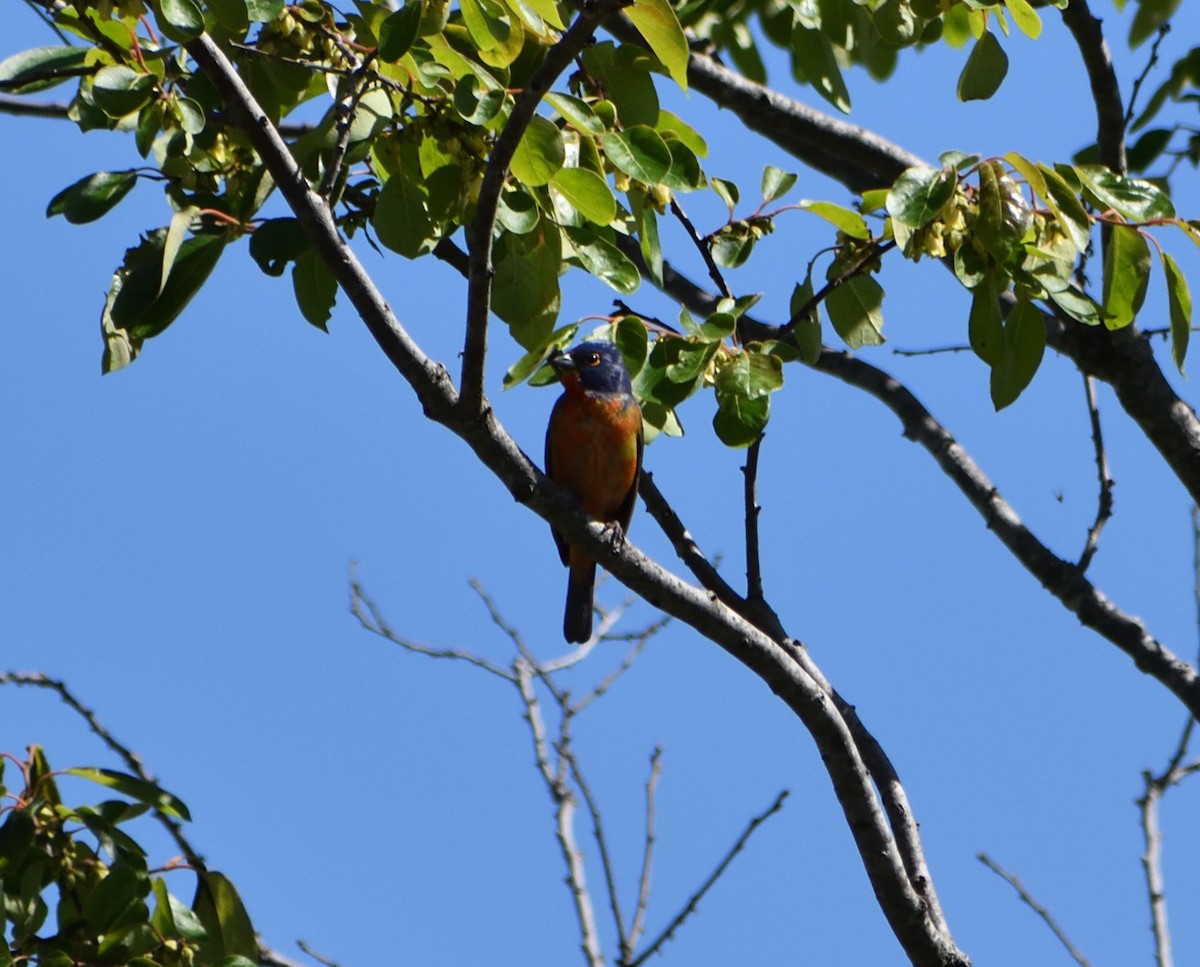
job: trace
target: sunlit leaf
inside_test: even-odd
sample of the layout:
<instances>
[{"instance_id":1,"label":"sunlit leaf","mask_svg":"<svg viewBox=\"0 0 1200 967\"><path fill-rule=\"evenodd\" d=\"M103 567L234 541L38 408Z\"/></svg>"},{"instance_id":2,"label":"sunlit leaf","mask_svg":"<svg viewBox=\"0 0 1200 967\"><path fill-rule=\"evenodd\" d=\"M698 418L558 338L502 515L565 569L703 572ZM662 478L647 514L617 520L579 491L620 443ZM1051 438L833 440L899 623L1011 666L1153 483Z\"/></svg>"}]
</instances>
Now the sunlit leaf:
<instances>
[{"instance_id":1,"label":"sunlit leaf","mask_svg":"<svg viewBox=\"0 0 1200 967\"><path fill-rule=\"evenodd\" d=\"M1128 226L1118 225L1112 227L1105 258L1103 291L1104 323L1110 329L1119 329L1131 323L1143 304L1148 286L1151 261L1148 243L1139 230Z\"/></svg>"},{"instance_id":2,"label":"sunlit leaf","mask_svg":"<svg viewBox=\"0 0 1200 967\"><path fill-rule=\"evenodd\" d=\"M687 40L674 9L667 0L635 0L624 12L633 23L673 80L683 89L687 90L687 68L689 57L689 49Z\"/></svg>"},{"instance_id":3,"label":"sunlit leaf","mask_svg":"<svg viewBox=\"0 0 1200 967\"><path fill-rule=\"evenodd\" d=\"M1173 359L1181 374L1184 372L1184 363L1188 346L1192 321L1192 301L1187 280L1172 256L1165 252L1160 252L1167 286Z\"/></svg>"},{"instance_id":4,"label":"sunlit leaf","mask_svg":"<svg viewBox=\"0 0 1200 967\"><path fill-rule=\"evenodd\" d=\"M511 167L513 175L526 185L535 187L547 184L558 170L564 166L566 154L560 131L554 123L539 115L535 115L524 133L513 157Z\"/></svg>"},{"instance_id":5,"label":"sunlit leaf","mask_svg":"<svg viewBox=\"0 0 1200 967\"><path fill-rule=\"evenodd\" d=\"M831 290L825 301L825 306L834 329L852 350L867 346L880 345L885 341L882 332L883 319L881 310L883 294L883 289L875 279L869 276L855 276Z\"/></svg>"}]
</instances>

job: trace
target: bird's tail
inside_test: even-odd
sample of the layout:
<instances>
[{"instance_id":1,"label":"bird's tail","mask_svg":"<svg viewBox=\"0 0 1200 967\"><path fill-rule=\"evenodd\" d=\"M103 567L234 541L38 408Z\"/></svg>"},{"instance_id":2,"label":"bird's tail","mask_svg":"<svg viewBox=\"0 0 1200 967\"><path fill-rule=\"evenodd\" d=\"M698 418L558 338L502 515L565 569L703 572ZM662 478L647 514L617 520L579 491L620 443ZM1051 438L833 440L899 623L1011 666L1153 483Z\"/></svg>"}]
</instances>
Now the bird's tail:
<instances>
[{"instance_id":1,"label":"bird's tail","mask_svg":"<svg viewBox=\"0 0 1200 967\"><path fill-rule=\"evenodd\" d=\"M593 616L593 595L596 566L594 561L573 560L570 567L563 626L564 639L572 643L583 643L591 639Z\"/></svg>"}]
</instances>

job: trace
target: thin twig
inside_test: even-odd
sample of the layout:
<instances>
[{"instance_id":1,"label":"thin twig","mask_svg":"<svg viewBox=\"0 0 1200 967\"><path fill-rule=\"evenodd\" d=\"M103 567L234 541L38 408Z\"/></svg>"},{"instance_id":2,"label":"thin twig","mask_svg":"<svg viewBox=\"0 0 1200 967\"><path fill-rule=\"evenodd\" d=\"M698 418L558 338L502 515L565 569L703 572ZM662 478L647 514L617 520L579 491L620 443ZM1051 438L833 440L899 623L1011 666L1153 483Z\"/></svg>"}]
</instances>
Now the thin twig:
<instances>
[{"instance_id":1,"label":"thin twig","mask_svg":"<svg viewBox=\"0 0 1200 967\"><path fill-rule=\"evenodd\" d=\"M833 291L869 269L877 259L897 245L894 240L879 240L866 245L839 275L829 281L792 314L788 322L778 329L781 336L791 332L801 322L809 318L813 312Z\"/></svg>"},{"instance_id":2,"label":"thin twig","mask_svg":"<svg viewBox=\"0 0 1200 967\"><path fill-rule=\"evenodd\" d=\"M689 217L679 204L676 198L672 197L670 204L671 212L679 222L696 248L705 264L708 275L724 298L734 298L732 293L713 257L710 245L705 242L699 235Z\"/></svg>"},{"instance_id":3,"label":"thin twig","mask_svg":"<svg viewBox=\"0 0 1200 967\"><path fill-rule=\"evenodd\" d=\"M1171 28L1170 21L1160 24L1152 44L1146 65L1133 83L1124 119L1124 124L1127 130L1132 120L1138 96L1144 83L1157 64L1159 51L1161 45Z\"/></svg>"},{"instance_id":4,"label":"thin twig","mask_svg":"<svg viewBox=\"0 0 1200 967\"><path fill-rule=\"evenodd\" d=\"M619 949L625 950L629 942L617 890L615 871L609 850L601 812L589 786L584 777L579 763L572 750L565 744L558 749L567 763L572 777L584 800L592 821L594 839L597 845L608 894L610 907L618 936Z\"/></svg>"},{"instance_id":5,"label":"thin twig","mask_svg":"<svg viewBox=\"0 0 1200 967\"><path fill-rule=\"evenodd\" d=\"M157 785L155 777L146 770L139 756L102 725L93 711L85 706L64 681L39 673L0 673L0 685L9 684L46 689L57 693L61 700L84 720L90 730L99 737L106 747L124 762L129 771L145 782ZM206 868L203 858L192 846L182 831L181 823L152 806L153 815L171 837L190 866L202 870Z\"/></svg>"},{"instance_id":6,"label":"thin twig","mask_svg":"<svg viewBox=\"0 0 1200 967\"><path fill-rule=\"evenodd\" d=\"M638 883L638 893L633 921L627 940L627 945L621 949L621 965L628 964L644 929L645 918L648 907L654 846L656 841L655 818L656 790L661 773L662 747L656 747L650 758L650 774L645 787L646 813L642 867Z\"/></svg>"},{"instance_id":7,"label":"thin twig","mask_svg":"<svg viewBox=\"0 0 1200 967\"><path fill-rule=\"evenodd\" d=\"M1161 847L1162 839L1158 819L1158 806L1165 789L1148 770L1143 775L1145 790L1143 796L1137 800L1144 843L1144 851L1141 857L1148 893L1157 967L1174 967L1161 862Z\"/></svg>"},{"instance_id":8,"label":"thin twig","mask_svg":"<svg viewBox=\"0 0 1200 967\"><path fill-rule=\"evenodd\" d=\"M765 434L760 434L748 449L746 465L742 468L744 477L744 502L747 587L746 600L753 605L761 604L764 600L763 593L758 524L761 508L757 502L756 490L759 458L761 447Z\"/></svg>"},{"instance_id":9,"label":"thin twig","mask_svg":"<svg viewBox=\"0 0 1200 967\"><path fill-rule=\"evenodd\" d=\"M464 661L508 681L514 681L513 673L478 655L462 649L434 648L401 636L391 629L375 603L364 591L352 572L350 586L350 610L364 629L397 645L407 651L437 659L447 659Z\"/></svg>"},{"instance_id":10,"label":"thin twig","mask_svg":"<svg viewBox=\"0 0 1200 967\"><path fill-rule=\"evenodd\" d=\"M644 649L649 640L671 621L668 615L652 623L632 639L634 643L619 665L603 678L592 690L587 693L570 708L573 715L579 713L596 699L602 697L631 666Z\"/></svg>"},{"instance_id":11,"label":"thin twig","mask_svg":"<svg viewBox=\"0 0 1200 967\"><path fill-rule=\"evenodd\" d=\"M1084 374L1083 378L1099 484L1099 492L1096 516L1087 534L1085 546L1077 565L1080 572L1086 571L1097 549L1100 534L1113 512L1113 481L1109 473L1107 456L1103 438L1094 380L1090 375Z\"/></svg>"},{"instance_id":12,"label":"thin twig","mask_svg":"<svg viewBox=\"0 0 1200 967\"><path fill-rule=\"evenodd\" d=\"M1074 946L1055 921L1047 909L1034 899L1017 877L1009 873L998 865L985 853L979 853L977 859L1011 885L1016 891L1020 899L1032 908L1060 941L1075 961L1082 967L1090 967L1089 962Z\"/></svg>"},{"instance_id":13,"label":"thin twig","mask_svg":"<svg viewBox=\"0 0 1200 967\"><path fill-rule=\"evenodd\" d=\"M785 789L781 791L767 809L750 820L749 824L697 891L693 893L681 909L651 944L629 963L627 967L638 967L661 949L663 945L673 938L674 933L697 908L700 901L725 871L736 856L741 852L749 838L764 822L781 809L790 791Z\"/></svg>"},{"instance_id":14,"label":"thin twig","mask_svg":"<svg viewBox=\"0 0 1200 967\"><path fill-rule=\"evenodd\" d=\"M301 951L325 967L339 967L338 963L331 959L321 955L314 951L303 939L297 940L297 945Z\"/></svg>"}]
</instances>

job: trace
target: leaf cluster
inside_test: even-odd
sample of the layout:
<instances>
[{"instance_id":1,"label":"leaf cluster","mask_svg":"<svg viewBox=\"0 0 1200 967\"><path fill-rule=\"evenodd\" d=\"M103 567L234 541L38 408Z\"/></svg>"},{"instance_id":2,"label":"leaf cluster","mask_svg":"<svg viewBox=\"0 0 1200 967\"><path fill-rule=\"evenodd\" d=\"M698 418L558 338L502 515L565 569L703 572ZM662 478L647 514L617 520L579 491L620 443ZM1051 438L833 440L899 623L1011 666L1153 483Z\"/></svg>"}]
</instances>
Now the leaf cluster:
<instances>
[{"instance_id":1,"label":"leaf cluster","mask_svg":"<svg viewBox=\"0 0 1200 967\"><path fill-rule=\"evenodd\" d=\"M258 942L250 921L233 885L219 873L195 868L196 892L190 907L169 891L164 870L150 870L144 848L125 830L128 823L151 811L171 821L188 820L187 806L151 781L129 774L91 767L52 772L41 748L34 746L23 761L9 755L0 759L0 796L13 802L0 813L0 894L3 900L3 934L0 938L0 956L11 962L63 967L79 964L139 967L249 967L259 962ZM85 779L121 797L83 805L67 805L57 783L63 775ZM16 789L3 785L4 765L17 765L21 782Z\"/></svg>"}]
</instances>

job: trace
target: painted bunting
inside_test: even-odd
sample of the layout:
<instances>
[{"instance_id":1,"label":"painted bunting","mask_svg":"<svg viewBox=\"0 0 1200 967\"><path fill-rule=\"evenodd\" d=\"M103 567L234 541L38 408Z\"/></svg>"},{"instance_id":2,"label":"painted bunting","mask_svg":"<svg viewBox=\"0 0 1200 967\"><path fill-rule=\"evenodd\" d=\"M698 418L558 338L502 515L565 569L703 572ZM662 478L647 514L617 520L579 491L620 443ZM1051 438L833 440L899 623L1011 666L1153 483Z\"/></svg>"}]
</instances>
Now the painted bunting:
<instances>
[{"instance_id":1,"label":"painted bunting","mask_svg":"<svg viewBox=\"0 0 1200 967\"><path fill-rule=\"evenodd\" d=\"M546 439L546 473L551 479L574 494L590 517L602 523L617 523L626 532L634 509L643 452L641 409L632 394L630 376L616 346L610 342L588 341L567 352L557 354L548 361L565 387L551 414ZM596 562L551 528L563 563L570 568L562 633L568 642L584 642L591 639Z\"/></svg>"}]
</instances>

